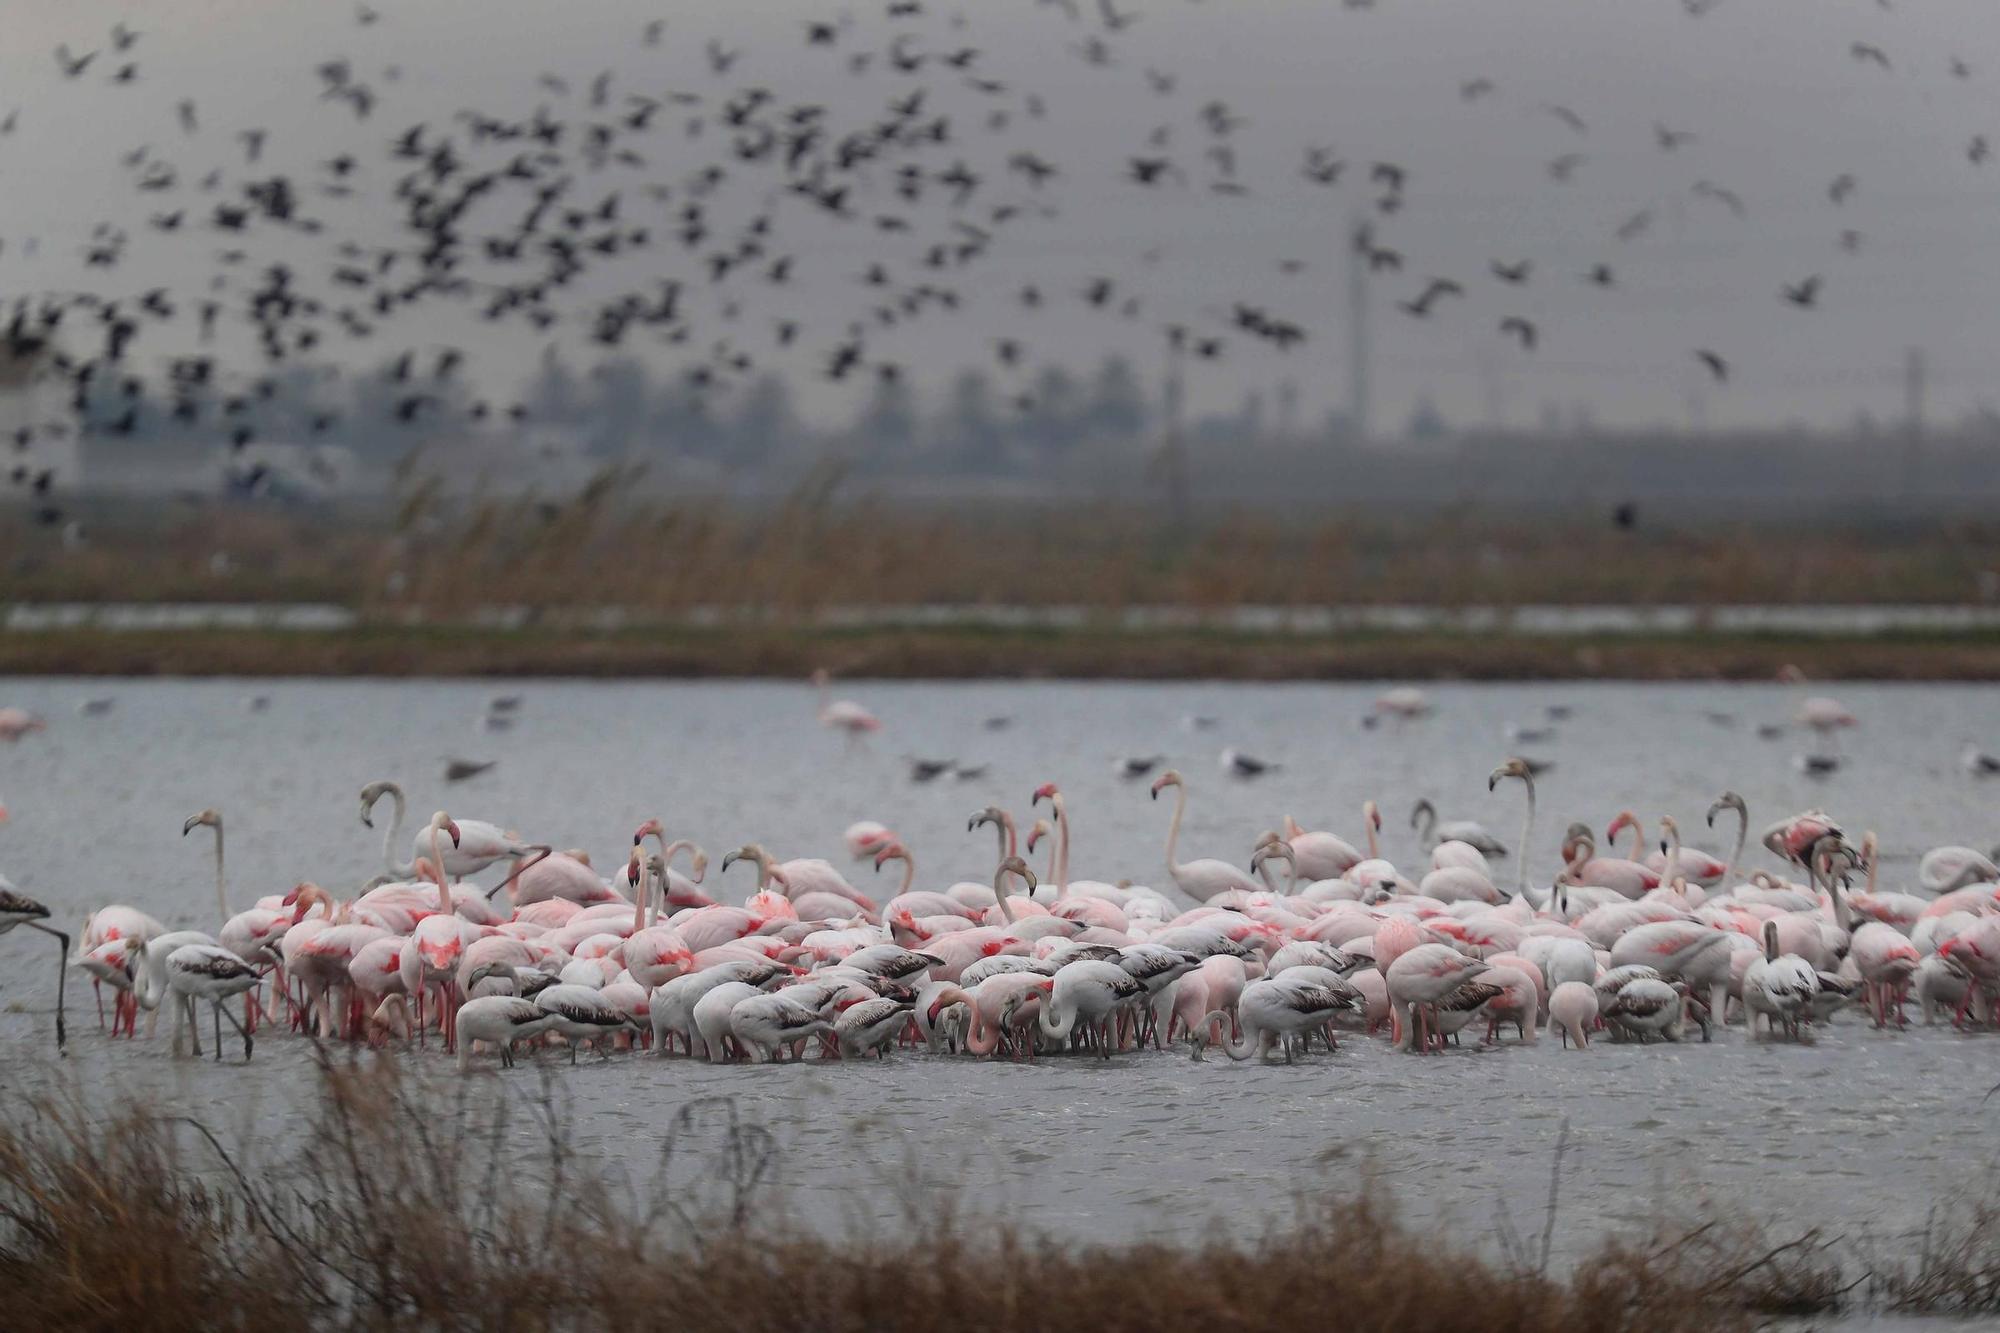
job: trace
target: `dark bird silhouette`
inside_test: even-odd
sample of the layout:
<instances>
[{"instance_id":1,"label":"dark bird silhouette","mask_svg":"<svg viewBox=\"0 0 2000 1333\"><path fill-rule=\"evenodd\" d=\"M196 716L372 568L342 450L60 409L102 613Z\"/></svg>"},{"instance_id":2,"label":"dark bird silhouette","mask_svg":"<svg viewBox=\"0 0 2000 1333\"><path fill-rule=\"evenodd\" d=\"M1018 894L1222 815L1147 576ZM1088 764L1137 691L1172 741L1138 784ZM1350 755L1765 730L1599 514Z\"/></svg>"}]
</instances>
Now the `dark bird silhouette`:
<instances>
[{"instance_id":1,"label":"dark bird silhouette","mask_svg":"<svg viewBox=\"0 0 2000 1333\"><path fill-rule=\"evenodd\" d=\"M1508 264L1495 260L1490 265L1490 270L1497 279L1510 284L1519 285L1527 282L1532 270L1532 261L1524 261Z\"/></svg>"},{"instance_id":2,"label":"dark bird silhouette","mask_svg":"<svg viewBox=\"0 0 2000 1333\"><path fill-rule=\"evenodd\" d=\"M1630 531L1636 529L1638 518L1638 511L1636 503L1631 501L1624 501L1615 506L1612 516L1614 526L1621 531Z\"/></svg>"},{"instance_id":3,"label":"dark bird silhouette","mask_svg":"<svg viewBox=\"0 0 2000 1333\"><path fill-rule=\"evenodd\" d=\"M1885 71L1891 69L1891 62L1886 52L1878 46L1857 41L1850 45L1850 55L1859 62L1876 64Z\"/></svg>"},{"instance_id":4,"label":"dark bird silhouette","mask_svg":"<svg viewBox=\"0 0 2000 1333\"><path fill-rule=\"evenodd\" d=\"M498 761L476 761L457 758L447 760L444 771L444 780L450 784L471 779L495 768Z\"/></svg>"},{"instance_id":5,"label":"dark bird silhouette","mask_svg":"<svg viewBox=\"0 0 2000 1333\"><path fill-rule=\"evenodd\" d=\"M1233 749L1225 749L1218 758L1225 772L1231 776L1243 779L1252 779L1278 770L1280 766Z\"/></svg>"},{"instance_id":6,"label":"dark bird silhouette","mask_svg":"<svg viewBox=\"0 0 2000 1333\"><path fill-rule=\"evenodd\" d=\"M1740 196L1728 189L1705 180L1696 182L1691 188L1693 193L1701 197L1713 199L1725 205L1736 217L1741 218L1747 215L1747 208Z\"/></svg>"},{"instance_id":7,"label":"dark bird silhouette","mask_svg":"<svg viewBox=\"0 0 2000 1333\"><path fill-rule=\"evenodd\" d=\"M1463 296L1463 287L1451 279L1433 278L1415 299L1398 303L1398 308L1415 318L1424 318L1430 314L1435 302L1447 296Z\"/></svg>"},{"instance_id":8,"label":"dark bird silhouette","mask_svg":"<svg viewBox=\"0 0 2000 1333\"><path fill-rule=\"evenodd\" d=\"M1501 320L1499 327L1503 335L1511 334L1517 338L1525 351L1532 351L1536 348L1538 337L1537 327L1527 319L1520 317L1508 317Z\"/></svg>"},{"instance_id":9,"label":"dark bird silhouette","mask_svg":"<svg viewBox=\"0 0 2000 1333\"><path fill-rule=\"evenodd\" d=\"M1615 285L1615 275L1610 265L1599 263L1586 272L1586 280L1596 286L1608 288Z\"/></svg>"},{"instance_id":10,"label":"dark bird silhouette","mask_svg":"<svg viewBox=\"0 0 2000 1333\"><path fill-rule=\"evenodd\" d=\"M1654 126L1655 142L1662 151L1672 151L1696 141L1696 135L1691 132L1674 130L1663 124L1656 122Z\"/></svg>"},{"instance_id":11,"label":"dark bird silhouette","mask_svg":"<svg viewBox=\"0 0 2000 1333\"><path fill-rule=\"evenodd\" d=\"M1821 278L1817 275L1812 275L1796 283L1786 285L1781 288L1781 294L1786 301L1802 309L1809 309L1815 306L1821 287Z\"/></svg>"},{"instance_id":12,"label":"dark bird silhouette","mask_svg":"<svg viewBox=\"0 0 2000 1333\"><path fill-rule=\"evenodd\" d=\"M1166 761L1166 755L1156 755L1119 757L1113 761L1113 771L1119 777L1128 780L1133 780L1147 775Z\"/></svg>"},{"instance_id":13,"label":"dark bird silhouette","mask_svg":"<svg viewBox=\"0 0 2000 1333\"><path fill-rule=\"evenodd\" d=\"M1588 125L1577 112L1565 106L1545 103L1542 109L1562 122L1576 133L1588 134Z\"/></svg>"},{"instance_id":14,"label":"dark bird silhouette","mask_svg":"<svg viewBox=\"0 0 2000 1333\"><path fill-rule=\"evenodd\" d=\"M63 76L72 79L80 77L94 60L98 52L88 52L81 56L72 56L66 44L57 46L54 55Z\"/></svg>"},{"instance_id":15,"label":"dark bird silhouette","mask_svg":"<svg viewBox=\"0 0 2000 1333\"><path fill-rule=\"evenodd\" d=\"M1462 82L1459 89L1461 99L1468 102L1475 101L1492 93L1496 87L1490 79L1480 77Z\"/></svg>"},{"instance_id":16,"label":"dark bird silhouette","mask_svg":"<svg viewBox=\"0 0 2000 1333\"><path fill-rule=\"evenodd\" d=\"M1717 383L1728 381L1730 369L1728 363L1714 351L1706 349L1698 349L1693 353L1696 358L1710 373Z\"/></svg>"},{"instance_id":17,"label":"dark bird silhouette","mask_svg":"<svg viewBox=\"0 0 2000 1333\"><path fill-rule=\"evenodd\" d=\"M1581 166L1586 159L1583 154L1572 153L1562 155L1552 160L1548 165L1548 172L1551 178L1560 183L1568 183L1572 178L1577 168Z\"/></svg>"},{"instance_id":18,"label":"dark bird silhouette","mask_svg":"<svg viewBox=\"0 0 2000 1333\"><path fill-rule=\"evenodd\" d=\"M1828 191L1829 200L1836 205L1844 204L1854 191L1858 182L1852 174L1842 173L1830 185Z\"/></svg>"}]
</instances>

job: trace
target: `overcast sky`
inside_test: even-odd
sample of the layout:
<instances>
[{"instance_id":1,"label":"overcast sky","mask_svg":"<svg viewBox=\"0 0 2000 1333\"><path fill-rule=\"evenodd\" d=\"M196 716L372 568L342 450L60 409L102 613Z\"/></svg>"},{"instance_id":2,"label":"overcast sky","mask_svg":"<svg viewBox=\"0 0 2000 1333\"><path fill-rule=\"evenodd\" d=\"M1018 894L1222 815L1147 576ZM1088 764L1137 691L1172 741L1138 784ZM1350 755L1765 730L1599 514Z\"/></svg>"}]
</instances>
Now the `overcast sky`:
<instances>
[{"instance_id":1,"label":"overcast sky","mask_svg":"<svg viewBox=\"0 0 2000 1333\"><path fill-rule=\"evenodd\" d=\"M379 0L380 21L363 28L346 0L9 0L0 39L0 117L18 107L15 131L0 140L0 291L200 289L225 238L154 235L143 215L178 204L206 211L191 182L211 166L242 163L237 128L269 127L263 170L299 173L345 146L380 165L389 137L419 120L441 128L456 108L577 113L588 80L610 68L615 96L767 85L784 101L824 99L859 118L916 83L934 84L973 155L994 163L1018 146L1060 164L1042 195L1053 215L1004 231L982 263L951 276L963 308L870 337L869 354L905 363L919 392L936 392L964 365L992 368L995 338L1028 339L1035 359L1085 366L1116 350L1156 377L1168 322L1214 320L1245 299L1306 327L1310 339L1289 354L1234 338L1223 361L1194 371L1196 402L1211 409L1293 379L1307 419L1344 405L1348 389L1344 229L1373 210L1367 165L1386 159L1409 169L1403 207L1375 224L1406 265L1371 285L1375 420L1394 427L1427 390L1452 420L1532 423L1544 405L1584 406L1602 422L1680 422L1699 406L1715 424L1844 423L1860 410L1897 415L1905 348L1927 350L1934 418L2000 404L1999 164L1968 160L1975 135L2000 136L2000 8L1978 0L1724 0L1698 20L1677 0L1382 0L1362 11L1319 0L1124 0L1138 21L1113 35L1110 67L1092 66L1078 48L1105 27L1090 0L1077 18L1035 0L927 1L921 18L892 24L879 4L838 6L770 1ZM778 250L799 256L796 290L755 295L735 327L705 326L801 377L813 413L845 413L856 391L819 381L823 348L868 300L858 276L890 241L782 204ZM587 365L592 351L565 334L495 333L440 313L334 359L463 341L491 386L525 375L551 340ZM1005 95L974 95L933 65L912 78L849 74L847 55L884 49L899 31L913 52L979 47L974 73L1007 84ZM1213 195L1200 106L1221 98L1248 123L1231 135L1247 196ZM340 56L381 98L367 122L319 99L314 66ZM1187 180L1147 190L1124 179L1125 165L1158 125ZM180 194L139 197L120 156L142 146L181 169ZM600 291L644 285L689 265L672 247L599 272ZM120 18L143 34L131 51L63 80L51 52L101 50ZM653 158L661 181L681 179L720 145L667 134ZM1136 320L1092 312L1075 294L1097 274L1143 299ZM109 218L132 237L116 270L83 268L90 227ZM1333 190L1305 183L1298 168L1311 144L1329 145L1351 165ZM1438 275L1469 289L1420 322L1394 309ZM381 239L389 224L359 200L327 213L360 239ZM762 331L784 315L806 324L800 351L767 355ZM836 54L805 45L805 20L846 16ZM1734 366L1730 384L1705 388L1692 349L1713 348ZM1535 321L1541 346L1525 353L1497 331L1509 314ZM1793 309L1779 286L1822 274L1819 309ZM709 39L745 53L725 82L707 73ZM1533 261L1533 276L1517 289L1488 274L1489 261ZM1018 178L981 187L987 204L1036 198ZM638 342L629 349L666 373L687 351ZM1030 316L1012 298L1030 280L1052 295L1049 309ZM1740 195L1746 216L1692 190L1700 181ZM578 90L565 100L536 85L539 73L559 73ZM195 98L202 130L184 136L174 106ZM104 77L125 60L139 64L137 82L113 88ZM1570 184L1550 179L1550 161L1581 153ZM1695 136L1671 153L1657 147L1656 125ZM1615 267L1613 290L1581 279L1598 262ZM1644 209L1651 225L1624 242L1614 232ZM1891 67L1855 59L1854 42L1881 48ZM1172 96L1149 87L1149 68L1178 77ZM668 21L659 47L639 41L653 17ZM1856 180L1844 205L1827 197L1843 172ZM1468 102L1460 85L1490 79L1493 92ZM1004 108L1010 124L990 133L980 122Z\"/></svg>"}]
</instances>

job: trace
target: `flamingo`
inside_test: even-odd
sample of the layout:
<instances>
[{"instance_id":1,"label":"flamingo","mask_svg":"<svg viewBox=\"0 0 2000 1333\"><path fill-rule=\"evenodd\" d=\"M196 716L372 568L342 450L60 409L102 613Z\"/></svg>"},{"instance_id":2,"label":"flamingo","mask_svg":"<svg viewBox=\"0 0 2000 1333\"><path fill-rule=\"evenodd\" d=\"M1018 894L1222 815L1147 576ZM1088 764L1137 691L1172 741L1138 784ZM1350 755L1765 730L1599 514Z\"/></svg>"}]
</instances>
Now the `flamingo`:
<instances>
[{"instance_id":1,"label":"flamingo","mask_svg":"<svg viewBox=\"0 0 2000 1333\"><path fill-rule=\"evenodd\" d=\"M1524 819L1517 860L1517 895L1523 898L1527 896L1528 882L1527 860L1529 853L1535 809L1535 789L1532 771L1524 758L1512 757L1489 773L1489 793L1503 777L1522 781L1526 793Z\"/></svg>"},{"instance_id":2,"label":"flamingo","mask_svg":"<svg viewBox=\"0 0 2000 1333\"><path fill-rule=\"evenodd\" d=\"M1309 882L1339 878L1364 858L1361 852L1343 839L1329 832L1304 830L1291 815L1286 815L1283 820L1284 839L1293 848L1295 865L1299 875ZM1374 823L1379 828L1379 815Z\"/></svg>"},{"instance_id":3,"label":"flamingo","mask_svg":"<svg viewBox=\"0 0 2000 1333\"><path fill-rule=\"evenodd\" d=\"M1712 828L1719 813L1725 810L1733 810L1738 816L1739 830L1731 855L1718 882L1728 886L1734 882L1747 839L1748 823L1747 806L1743 797L1733 791L1725 791L1711 805L1706 814L1706 823Z\"/></svg>"},{"instance_id":4,"label":"flamingo","mask_svg":"<svg viewBox=\"0 0 2000 1333\"><path fill-rule=\"evenodd\" d=\"M276 969L279 963L277 944L290 924L289 914L281 910L259 906L233 915L229 909L224 856L224 827L221 812L210 807L184 821L183 838L196 827L209 827L213 830L215 885L219 915L224 924L218 934L219 943L253 966ZM245 994L245 1023L253 1032L261 1019L257 989L253 988Z\"/></svg>"},{"instance_id":5,"label":"flamingo","mask_svg":"<svg viewBox=\"0 0 2000 1333\"><path fill-rule=\"evenodd\" d=\"M52 914L46 906L22 893L4 876L0 876L0 936L22 925L56 938L59 943L56 1037L59 1053L63 1053L66 1045L66 1029L64 1011L64 982L70 945L69 936L46 923Z\"/></svg>"},{"instance_id":6,"label":"flamingo","mask_svg":"<svg viewBox=\"0 0 2000 1333\"><path fill-rule=\"evenodd\" d=\"M458 1038L457 1065L461 1074L469 1070L475 1043L485 1042L497 1048L503 1069L514 1065L513 1047L516 1042L531 1039L551 1029L558 1017L534 1001L515 995L488 995L469 999L459 1009L456 1020Z\"/></svg>"},{"instance_id":7,"label":"flamingo","mask_svg":"<svg viewBox=\"0 0 2000 1333\"><path fill-rule=\"evenodd\" d=\"M1066 1043L1080 1026L1087 1041L1095 1044L1101 1056L1108 1059L1111 1053L1109 1022L1114 1011L1145 998L1145 986L1115 963L1082 959L1065 965L1057 973L1038 1023L1043 1036L1056 1043Z\"/></svg>"},{"instance_id":8,"label":"flamingo","mask_svg":"<svg viewBox=\"0 0 2000 1333\"><path fill-rule=\"evenodd\" d=\"M253 989L261 979L258 970L218 944L185 943L164 956L166 982L175 999L174 1051L179 1053L183 1017L187 1021L194 1056L200 1057L199 1028L195 1010L196 999L208 1000L215 1015L215 1059L221 1060L221 1023L225 1014L222 1002ZM251 1058L253 1041L252 1032L228 1013L229 1020L243 1037L245 1062ZM158 941L142 946L142 952L162 951Z\"/></svg>"},{"instance_id":9,"label":"flamingo","mask_svg":"<svg viewBox=\"0 0 2000 1333\"><path fill-rule=\"evenodd\" d=\"M850 746L859 745L865 736L880 729L882 724L874 714L860 704L850 700L833 700L830 694L831 673L822 668L814 671L811 679L819 694L818 718L820 725L846 733Z\"/></svg>"},{"instance_id":10,"label":"flamingo","mask_svg":"<svg viewBox=\"0 0 2000 1333\"><path fill-rule=\"evenodd\" d=\"M1151 796L1156 801L1164 788L1173 787L1176 791L1176 803L1166 840L1166 861L1170 876L1182 892L1198 903L1205 902L1219 893L1235 890L1255 893L1259 888L1257 881L1227 862L1209 857L1182 864L1176 860L1177 843L1186 808L1187 792L1185 781L1177 770L1168 770L1151 785Z\"/></svg>"},{"instance_id":11,"label":"flamingo","mask_svg":"<svg viewBox=\"0 0 2000 1333\"><path fill-rule=\"evenodd\" d=\"M501 860L524 855L539 848L489 822L469 819L453 821L458 833L440 868L450 879L457 880L476 874ZM413 840L411 862L399 866L392 852L406 813L406 799L401 785L385 780L369 784L361 790L361 823L372 828L372 809L386 794L394 803L394 817L384 843L385 873L390 881L415 878L417 863L434 854L428 843L428 829L418 831Z\"/></svg>"},{"instance_id":12,"label":"flamingo","mask_svg":"<svg viewBox=\"0 0 2000 1333\"><path fill-rule=\"evenodd\" d=\"M1434 1031L1437 1023L1424 1021L1427 1013L1466 982L1474 981L1490 968L1485 962L1467 957L1445 944L1427 943L1408 950L1389 964L1384 974L1392 1004L1404 1023L1399 1048L1406 1049L1414 1042L1427 1051L1435 1037L1441 1050L1442 1036Z\"/></svg>"},{"instance_id":13,"label":"flamingo","mask_svg":"<svg viewBox=\"0 0 2000 1333\"><path fill-rule=\"evenodd\" d=\"M618 1032L638 1029L632 1015L619 1008L597 990L582 985L556 984L543 989L534 997L534 1002L550 1020L547 1030L563 1037L569 1046L572 1066L576 1060L577 1047L584 1041L598 1042Z\"/></svg>"},{"instance_id":14,"label":"flamingo","mask_svg":"<svg viewBox=\"0 0 2000 1333\"><path fill-rule=\"evenodd\" d=\"M1241 1036L1223 1038L1218 1044L1234 1061L1267 1060L1274 1045L1283 1042L1286 1065L1294 1063L1294 1041L1326 1025L1338 1013L1353 1006L1354 993L1341 994L1310 979L1281 977L1254 981L1245 986L1237 1003L1235 1018L1241 1029ZM1220 1008L1206 1013L1190 1035L1191 1058L1198 1061L1209 1042L1210 1033L1232 1016Z\"/></svg>"},{"instance_id":15,"label":"flamingo","mask_svg":"<svg viewBox=\"0 0 2000 1333\"><path fill-rule=\"evenodd\" d=\"M1550 993L1548 1008L1550 1023L1561 1033L1564 1046L1574 1045L1579 1050L1588 1049L1588 1030L1598 1021L1600 1010L1595 988L1585 982L1569 981L1556 986Z\"/></svg>"},{"instance_id":16,"label":"flamingo","mask_svg":"<svg viewBox=\"0 0 2000 1333\"><path fill-rule=\"evenodd\" d=\"M1409 826L1418 831L1421 844L1428 851L1445 842L1461 842L1473 847L1486 859L1498 859L1508 854L1505 845L1481 824L1472 820L1441 821L1434 805L1428 798L1420 798L1412 807Z\"/></svg>"},{"instance_id":17,"label":"flamingo","mask_svg":"<svg viewBox=\"0 0 2000 1333\"><path fill-rule=\"evenodd\" d=\"M1779 955L1779 931L1776 921L1767 921L1763 928L1764 952L1762 957L1751 962L1742 979L1741 988L1747 1021L1755 1037L1757 1017L1762 1015L1774 1033L1780 1022L1795 1039L1801 1034L1801 1023L1810 1017L1813 998L1819 987L1816 969L1796 954Z\"/></svg>"}]
</instances>

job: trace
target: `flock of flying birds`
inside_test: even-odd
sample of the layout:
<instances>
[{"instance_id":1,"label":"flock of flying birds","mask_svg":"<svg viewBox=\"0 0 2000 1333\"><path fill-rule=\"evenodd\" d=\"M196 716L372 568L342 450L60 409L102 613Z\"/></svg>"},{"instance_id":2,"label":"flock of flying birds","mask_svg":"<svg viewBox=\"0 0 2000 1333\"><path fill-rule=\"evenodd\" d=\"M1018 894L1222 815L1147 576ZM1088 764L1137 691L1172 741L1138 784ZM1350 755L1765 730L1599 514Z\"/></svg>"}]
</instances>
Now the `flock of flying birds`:
<instances>
[{"instance_id":1,"label":"flock of flying birds","mask_svg":"<svg viewBox=\"0 0 2000 1333\"><path fill-rule=\"evenodd\" d=\"M402 89L422 83L385 10L356 6L350 46L299 72L303 96L352 132L340 152L300 156L269 126L217 123L194 92L178 98L172 123L134 125L134 144L113 167L131 193L127 212L79 227L88 289L16 293L0 311L0 334L13 358L68 386L66 411L14 431L9 480L33 493L43 522L61 522L51 469L34 461L34 444L74 433L128 436L160 416L212 432L250 470L248 447L277 425L275 371L290 364L354 364L369 343L394 389L373 428L424 433L518 427L531 411L463 391L467 354L411 327L414 314L444 307L476 323L516 325L604 353L658 346L698 395L728 390L766 360L813 348L830 380L898 379L905 369L877 346L913 322L965 317L978 296L1007 303L1011 320L1077 301L1111 319L1152 322L1173 352L1211 361L1252 346L1291 350L1311 336L1299 319L1246 299L1163 317L1145 288L1146 253L1135 272L1093 275L1077 289L1029 283L1002 295L970 283L978 263L1024 226L1053 218L1075 172L1041 147L1061 130L1047 99L976 43L966 10L941 11L934 0L890 0L878 13L801 17L793 49L749 50L657 18L617 40L702 53L703 85L666 87L609 69L579 78L555 71L444 118L398 119ZM1125 49L1142 14L1104 1L1042 0L1069 28L1046 51L1134 85L1161 107L1108 187L1226 199L1259 189L1245 164L1249 118L1181 73L1138 64ZM1554 277L1512 254L1429 274L1390 235L1417 190L1406 165L1314 142L1298 158L1302 178L1366 212L1350 239L1370 270L1410 284L1397 306L1412 319L1442 318L1478 282L1512 294ZM147 35L123 23L52 52L51 80L104 84L99 114L115 115L120 91L172 76L146 60ZM1592 123L1572 106L1532 104L1554 138L1546 176L1559 189L1588 168ZM785 297L808 265L853 291L845 319L807 321ZM1018 412L1033 412L1031 334L997 331L990 344ZM829 62L871 95L807 102L785 93L807 62ZM1657 205L1636 210L1607 236L1604 257L1571 280L1610 289L1620 280L1609 254L1653 227ZM173 285L121 286L135 252L175 246ZM1740 220L1751 210L1738 190L1703 177L1686 186L1690 197ZM1804 312L1820 306L1829 279L1814 271L1784 282L1775 297ZM1657 123L1651 148L1678 161L1700 152L1695 130ZM1524 312L1500 316L1496 334L1532 353L1547 332ZM33 102L0 111L0 156L11 136L45 131ZM1493 78L1466 77L1456 93L1469 106L1502 96ZM1732 374L1723 352L1704 345L1689 353L1719 383ZM1869 67L1898 68L1886 49L1856 41L1849 55ZM1860 186L1845 172L1826 188L1835 215ZM305 433L323 437L340 416L311 413ZM1982 134L1965 148L1974 166L1991 156ZM254 357L217 349L243 333ZM1858 249L1860 233L1840 228L1839 249ZM1696 19L1717 0L1683 0ZM1974 74L1954 56L1952 78Z\"/></svg>"}]
</instances>

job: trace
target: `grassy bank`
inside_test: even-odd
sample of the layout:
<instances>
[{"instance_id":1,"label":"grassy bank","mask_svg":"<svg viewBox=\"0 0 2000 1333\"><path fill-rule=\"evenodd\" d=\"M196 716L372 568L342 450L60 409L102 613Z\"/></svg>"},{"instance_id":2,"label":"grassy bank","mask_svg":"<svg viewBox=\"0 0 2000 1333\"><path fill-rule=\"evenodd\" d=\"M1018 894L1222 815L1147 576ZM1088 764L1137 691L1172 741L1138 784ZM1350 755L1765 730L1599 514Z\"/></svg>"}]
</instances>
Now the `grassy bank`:
<instances>
[{"instance_id":1,"label":"grassy bank","mask_svg":"<svg viewBox=\"0 0 2000 1333\"><path fill-rule=\"evenodd\" d=\"M1772 1317L1867 1309L1987 1315L2000 1311L2000 1212L1978 1204L1939 1211L1931 1236L1885 1260L1824 1229L1772 1235L1741 1221L1664 1221L1605 1240L1588 1254L1550 1255L1560 1191L1522 1202L1527 1225L1479 1251L1400 1223L1381 1185L1302 1186L1290 1210L1262 1227L1214 1227L1207 1240L1093 1244L1054 1240L915 1181L936 1171L884 1160L880 1174L908 1221L821 1231L788 1223L783 1202L788 1167L774 1137L720 1097L659 1108L636 1139L610 1156L576 1149L557 1080L431 1078L326 1064L316 1111L291 1127L267 1161L198 1122L129 1105L90 1115L75 1100L0 1098L0 1305L18 1328L110 1329L431 1328L517 1330L660 1327L779 1330L1069 1329L1298 1328L1674 1333L1755 1328ZM538 1127L525 1144L501 1129L509 1115Z\"/></svg>"},{"instance_id":2,"label":"grassy bank","mask_svg":"<svg viewBox=\"0 0 2000 1333\"><path fill-rule=\"evenodd\" d=\"M380 628L328 633L224 630L123 632L81 629L0 635L0 675L542 676L623 677L801 677L822 664L849 676L892 678L1002 678L1322 680L1530 679L1771 680L1788 664L1817 679L2000 681L2000 635L1826 637L1710 635L1563 637L1389 633L1330 637L1213 631L1011 630L959 628L829 631L771 627L617 632Z\"/></svg>"}]
</instances>

